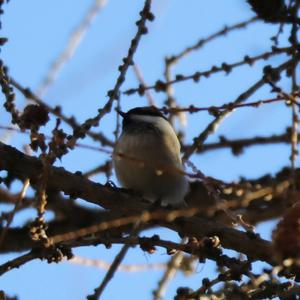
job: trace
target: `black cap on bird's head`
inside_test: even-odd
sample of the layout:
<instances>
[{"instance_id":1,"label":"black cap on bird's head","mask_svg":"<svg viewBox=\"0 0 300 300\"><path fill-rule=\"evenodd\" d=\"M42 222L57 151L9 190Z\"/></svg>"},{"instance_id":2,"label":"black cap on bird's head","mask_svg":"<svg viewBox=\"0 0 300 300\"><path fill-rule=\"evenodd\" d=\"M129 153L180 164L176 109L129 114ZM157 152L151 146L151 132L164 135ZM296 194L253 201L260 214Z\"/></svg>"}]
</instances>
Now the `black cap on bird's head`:
<instances>
[{"instance_id":1,"label":"black cap on bird's head","mask_svg":"<svg viewBox=\"0 0 300 300\"><path fill-rule=\"evenodd\" d=\"M127 112L126 113L119 110L116 112L124 118L134 115L154 116L161 117L167 120L165 116L162 114L160 110L153 106L147 106L143 107L137 107L132 109Z\"/></svg>"},{"instance_id":2,"label":"black cap on bird's head","mask_svg":"<svg viewBox=\"0 0 300 300\"><path fill-rule=\"evenodd\" d=\"M145 123L146 127L149 127L150 123L148 118L146 117L154 117L153 119L154 121L155 117L162 118L167 121L168 121L166 117L162 114L160 110L153 106L147 106L143 107L137 107L130 110L126 112L126 113L119 110L117 110L117 112L123 119L123 131L126 127L126 129L136 129L133 127L138 125L136 124L138 124L144 127L142 124ZM145 120L143 120L143 116L145 116Z\"/></svg>"}]
</instances>

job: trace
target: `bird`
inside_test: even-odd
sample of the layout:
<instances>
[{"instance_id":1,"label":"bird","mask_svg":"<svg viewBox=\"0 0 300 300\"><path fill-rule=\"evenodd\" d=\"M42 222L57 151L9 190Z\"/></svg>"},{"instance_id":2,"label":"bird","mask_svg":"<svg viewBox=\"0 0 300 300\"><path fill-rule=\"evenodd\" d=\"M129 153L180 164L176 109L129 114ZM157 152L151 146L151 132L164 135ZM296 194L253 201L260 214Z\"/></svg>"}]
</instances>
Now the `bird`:
<instances>
[{"instance_id":1,"label":"bird","mask_svg":"<svg viewBox=\"0 0 300 300\"><path fill-rule=\"evenodd\" d=\"M119 110L116 111L122 118L122 132L115 145L113 153L113 163L117 179L123 188L134 190L141 193L143 197L153 203L158 203L162 206L168 206L176 208L186 206L184 199L189 190L189 184L187 176L185 174L180 152L180 143L173 127L164 115L155 106L147 106L145 107L136 107L125 113Z\"/></svg>"}]
</instances>

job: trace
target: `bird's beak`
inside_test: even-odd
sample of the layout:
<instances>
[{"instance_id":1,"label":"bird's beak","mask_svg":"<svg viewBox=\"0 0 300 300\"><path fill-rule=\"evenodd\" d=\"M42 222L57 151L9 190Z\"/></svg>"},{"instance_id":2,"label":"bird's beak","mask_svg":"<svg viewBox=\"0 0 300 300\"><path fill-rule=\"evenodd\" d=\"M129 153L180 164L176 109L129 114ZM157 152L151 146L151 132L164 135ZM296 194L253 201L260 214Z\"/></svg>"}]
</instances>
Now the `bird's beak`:
<instances>
[{"instance_id":1,"label":"bird's beak","mask_svg":"<svg viewBox=\"0 0 300 300\"><path fill-rule=\"evenodd\" d=\"M116 109L117 113L124 118L125 118L127 114L118 109Z\"/></svg>"}]
</instances>

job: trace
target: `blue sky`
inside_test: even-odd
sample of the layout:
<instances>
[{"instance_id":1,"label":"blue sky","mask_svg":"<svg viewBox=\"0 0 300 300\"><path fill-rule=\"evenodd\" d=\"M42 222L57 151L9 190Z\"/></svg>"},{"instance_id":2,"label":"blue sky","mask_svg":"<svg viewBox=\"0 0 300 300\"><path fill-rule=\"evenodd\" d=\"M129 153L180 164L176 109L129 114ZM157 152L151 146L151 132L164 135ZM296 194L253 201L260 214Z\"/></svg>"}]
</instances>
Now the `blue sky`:
<instances>
[{"instance_id":1,"label":"blue sky","mask_svg":"<svg viewBox=\"0 0 300 300\"><path fill-rule=\"evenodd\" d=\"M143 0L107 0L107 4L101 9L72 58L62 70L55 82L42 98L52 106L61 105L66 116L74 115L80 122L94 115L107 101L106 92L113 87L118 74L118 66L126 53L137 28L134 24L143 5ZM36 90L52 62L63 49L69 36L93 2L64 0L40 1L36 0L12 1L4 6L5 12L2 18L3 35L10 39L1 52L1 57L8 66L12 76L23 85ZM245 1L235 0L188 1L174 0L154 0L152 11L156 17L153 23L148 24L149 34L143 37L134 59L139 66L147 83L152 84L158 79L163 79L164 57L175 54L221 28L251 18L253 14ZM0 277L0 287L10 295L20 295L20 299L31 300L46 299L82 299L93 291L105 274L105 270L66 263L49 265L45 262L33 261L19 269ZM181 61L174 70L174 74L192 74L226 62L230 63L241 60L246 54L254 56L270 49L269 38L277 33L277 26L260 23L255 23L245 31L236 31L209 44ZM216 151L192 157L192 161L206 174L228 181L237 179L241 176L255 178L269 172L274 173L289 164L289 146L278 145L247 149L244 155L234 158L228 150ZM228 77L221 73L202 80L197 84L190 82L176 84L174 88L176 97L182 106L193 104L199 106L219 105L233 100L249 86L260 79L265 62L257 62L254 68L244 66L234 70ZM214 141L222 134L229 138L236 138L281 133L291 124L290 111L283 103L254 108L238 110L223 122L217 134L210 137L208 141ZM162 271L132 273L119 272L107 288L102 299L120 299L120 294L126 299L151 299L151 291L155 288ZM78 148L56 163L71 171L87 171L108 157L103 154ZM212 276L214 263L208 262L197 267L197 273L189 277L179 274L172 283L165 299L172 299L178 286L198 287L203 277ZM153 255L148 255L137 249L132 249L126 257L124 264L165 262L169 258L161 248ZM190 141L213 119L205 111L188 117L186 141ZM119 247L107 250L102 246L76 249L76 254L108 261L112 260ZM121 105L124 110L146 104L146 98L137 95L121 97ZM99 129L112 138L115 125L115 113L104 118ZM132 70L129 70L122 90L137 86L138 82ZM27 135L13 135L9 142L20 149L28 140ZM248 101L271 97L268 88L262 88ZM0 125L8 124L8 114L0 108ZM260 227L263 235L268 238L273 222ZM160 107L163 103L164 95L160 93L151 93ZM16 224L29 216L34 217L34 211L28 211L23 215L17 217ZM164 230L159 230L162 236L179 240L175 234ZM283 62L284 55L271 58L270 63L277 65ZM25 103L23 96L18 94L17 102L21 110ZM0 256L2 263L16 254ZM92 179L104 183L104 176L97 176ZM288 90L289 86L284 78L280 85ZM43 129L46 133L52 130L54 122L53 117L49 129ZM88 138L81 142L91 145L92 141ZM64 126L65 131L71 132L69 126Z\"/></svg>"}]
</instances>

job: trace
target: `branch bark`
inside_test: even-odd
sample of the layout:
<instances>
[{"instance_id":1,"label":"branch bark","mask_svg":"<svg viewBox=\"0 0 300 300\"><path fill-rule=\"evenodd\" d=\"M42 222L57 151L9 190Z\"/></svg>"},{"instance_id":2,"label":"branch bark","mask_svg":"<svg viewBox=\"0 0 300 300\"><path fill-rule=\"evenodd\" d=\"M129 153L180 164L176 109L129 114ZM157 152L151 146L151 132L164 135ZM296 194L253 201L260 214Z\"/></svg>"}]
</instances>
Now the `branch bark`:
<instances>
[{"instance_id":1,"label":"branch bark","mask_svg":"<svg viewBox=\"0 0 300 300\"><path fill-rule=\"evenodd\" d=\"M106 209L128 215L144 211L148 209L149 205L146 201L135 195L129 193L122 189L102 185L91 181L75 173L68 172L63 168L51 167L49 175L47 188L62 191L66 194L75 197L80 197L88 202L96 204ZM255 260L262 260L274 265L275 263L271 255L272 251L272 247L271 243L258 237L254 237L245 232L230 228L221 223L215 222L199 217L181 217L171 223L164 221L157 221L156 225L164 226L176 231L182 236L194 236L198 238L205 236L217 235L220 239L223 247L243 253ZM12 176L20 179L29 178L33 186L37 180L42 169L42 164L39 159L26 155L10 146L0 143L0 170L6 170Z\"/></svg>"}]
</instances>

